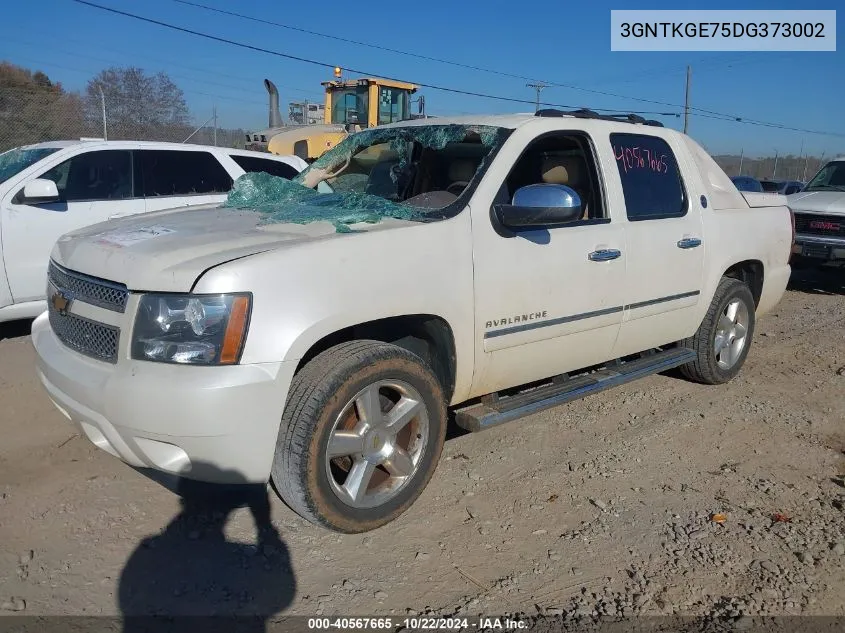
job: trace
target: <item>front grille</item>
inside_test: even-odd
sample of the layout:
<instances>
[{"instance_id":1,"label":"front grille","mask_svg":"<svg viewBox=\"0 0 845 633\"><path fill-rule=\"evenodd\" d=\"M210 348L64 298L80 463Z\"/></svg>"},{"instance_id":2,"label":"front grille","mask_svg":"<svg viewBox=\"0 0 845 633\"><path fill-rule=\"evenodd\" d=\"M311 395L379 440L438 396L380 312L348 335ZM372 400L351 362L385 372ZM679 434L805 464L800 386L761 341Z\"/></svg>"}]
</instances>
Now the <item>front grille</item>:
<instances>
[{"instance_id":1,"label":"front grille","mask_svg":"<svg viewBox=\"0 0 845 633\"><path fill-rule=\"evenodd\" d=\"M54 286L68 292L74 299L116 312L124 313L128 296L128 289L123 285L70 271L63 268L51 261L48 270L48 279Z\"/></svg>"},{"instance_id":2,"label":"front grille","mask_svg":"<svg viewBox=\"0 0 845 633\"><path fill-rule=\"evenodd\" d=\"M825 215L808 214L795 212L795 227L797 233L835 237L845 237L845 217Z\"/></svg>"},{"instance_id":3,"label":"front grille","mask_svg":"<svg viewBox=\"0 0 845 633\"><path fill-rule=\"evenodd\" d=\"M120 330L116 327L100 323L72 314L60 314L50 302L48 308L51 327L58 338L68 347L84 355L100 360L116 364Z\"/></svg>"}]
</instances>

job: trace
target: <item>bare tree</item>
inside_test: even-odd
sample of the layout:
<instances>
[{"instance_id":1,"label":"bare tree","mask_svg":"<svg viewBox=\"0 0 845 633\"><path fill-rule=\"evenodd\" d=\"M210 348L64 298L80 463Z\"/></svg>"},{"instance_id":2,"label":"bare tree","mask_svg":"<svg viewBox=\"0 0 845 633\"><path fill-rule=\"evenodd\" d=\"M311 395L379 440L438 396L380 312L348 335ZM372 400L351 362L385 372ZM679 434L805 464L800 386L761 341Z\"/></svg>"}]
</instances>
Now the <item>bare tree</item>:
<instances>
[{"instance_id":1,"label":"bare tree","mask_svg":"<svg viewBox=\"0 0 845 633\"><path fill-rule=\"evenodd\" d=\"M102 115L101 97L105 97L109 134L109 139L172 140L181 140L185 129L190 126L190 116L183 92L169 77L166 73L148 74L141 68L133 67L124 68L112 67L102 71L87 83L85 104L86 116L89 122L101 121Z\"/></svg>"}]
</instances>

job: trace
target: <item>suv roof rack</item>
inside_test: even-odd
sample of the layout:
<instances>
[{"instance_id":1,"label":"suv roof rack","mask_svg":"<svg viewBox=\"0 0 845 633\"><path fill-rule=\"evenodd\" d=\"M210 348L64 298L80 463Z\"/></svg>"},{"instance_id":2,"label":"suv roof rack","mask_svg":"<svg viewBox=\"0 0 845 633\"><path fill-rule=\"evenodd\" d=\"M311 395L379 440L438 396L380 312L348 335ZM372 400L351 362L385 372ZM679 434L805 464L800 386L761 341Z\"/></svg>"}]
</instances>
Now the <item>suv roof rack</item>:
<instances>
[{"instance_id":1,"label":"suv roof rack","mask_svg":"<svg viewBox=\"0 0 845 633\"><path fill-rule=\"evenodd\" d=\"M600 114L594 111L583 108L578 110L568 111L553 109L542 109L537 111L535 116L542 117L560 117L571 116L577 118L584 118L626 122L634 124L639 124L659 127L663 127L662 123L655 120L648 120L636 114Z\"/></svg>"}]
</instances>

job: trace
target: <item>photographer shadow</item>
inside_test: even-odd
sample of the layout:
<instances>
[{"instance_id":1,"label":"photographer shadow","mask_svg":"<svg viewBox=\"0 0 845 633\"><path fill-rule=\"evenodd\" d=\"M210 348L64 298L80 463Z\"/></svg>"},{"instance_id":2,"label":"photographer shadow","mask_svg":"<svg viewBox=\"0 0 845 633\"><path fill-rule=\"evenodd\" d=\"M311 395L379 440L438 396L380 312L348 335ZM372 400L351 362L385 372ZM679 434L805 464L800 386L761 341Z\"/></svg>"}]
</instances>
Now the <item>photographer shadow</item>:
<instances>
[{"instance_id":1,"label":"photographer shadow","mask_svg":"<svg viewBox=\"0 0 845 633\"><path fill-rule=\"evenodd\" d=\"M198 630L206 631L244 631L250 633L265 633L268 619L289 606L295 594L296 584L288 549L271 521L270 502L266 485L245 483L233 485L210 484L181 478L172 478L144 471L149 476L177 492L181 498L181 510L160 533L148 536L140 542L125 564L119 581L118 598L125 633ZM224 530L229 517L240 508L248 508L254 522L256 538L254 542L242 543L228 540ZM207 464L194 464L195 468L205 474L215 473L214 479L238 481L237 473L226 473Z\"/></svg>"}]
</instances>

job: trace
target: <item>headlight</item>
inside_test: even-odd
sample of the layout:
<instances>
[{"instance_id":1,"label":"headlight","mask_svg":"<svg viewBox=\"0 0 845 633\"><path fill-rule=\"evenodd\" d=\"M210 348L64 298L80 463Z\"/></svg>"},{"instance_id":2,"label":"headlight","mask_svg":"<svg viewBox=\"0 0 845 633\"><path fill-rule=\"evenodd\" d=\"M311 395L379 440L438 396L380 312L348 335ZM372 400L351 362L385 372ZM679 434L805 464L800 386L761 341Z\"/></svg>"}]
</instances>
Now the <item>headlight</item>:
<instances>
[{"instance_id":1,"label":"headlight","mask_svg":"<svg viewBox=\"0 0 845 633\"><path fill-rule=\"evenodd\" d=\"M131 347L132 359L183 364L224 365L238 363L246 333L250 310L250 296L240 294L200 295L147 294L141 298L135 322Z\"/></svg>"}]
</instances>

